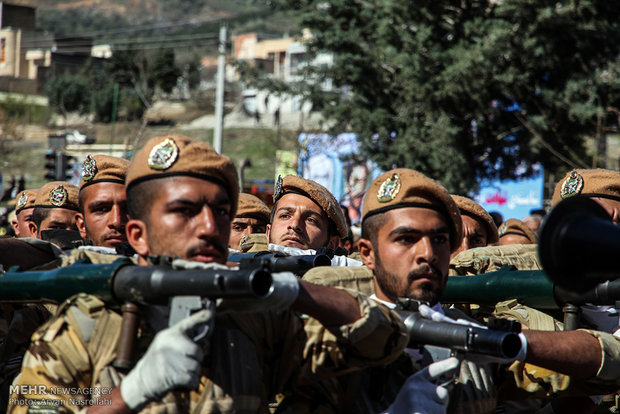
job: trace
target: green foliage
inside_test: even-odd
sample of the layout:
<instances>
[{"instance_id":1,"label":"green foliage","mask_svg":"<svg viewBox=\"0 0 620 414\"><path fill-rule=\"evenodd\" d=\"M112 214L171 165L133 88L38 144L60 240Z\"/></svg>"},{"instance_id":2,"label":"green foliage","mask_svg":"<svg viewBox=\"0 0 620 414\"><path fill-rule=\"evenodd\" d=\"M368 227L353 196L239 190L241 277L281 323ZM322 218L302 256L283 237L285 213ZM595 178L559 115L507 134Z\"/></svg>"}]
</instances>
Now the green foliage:
<instances>
[{"instance_id":1,"label":"green foliage","mask_svg":"<svg viewBox=\"0 0 620 414\"><path fill-rule=\"evenodd\" d=\"M301 15L302 27L310 28L314 37L309 45L311 53L330 52L334 54L334 66L314 71L318 79L331 78L339 94L338 99L321 100L322 113L333 122L333 132L353 131L358 134L363 150L384 168L396 166L415 168L442 182L450 191L461 193L474 189L481 177L514 178L518 171L530 172L531 163L540 162L550 171L590 166L583 140L603 134L606 127L618 125L617 109L620 93L618 81L620 46L620 3L600 0L568 1L541 1L505 0L501 1L393 0L366 2L355 0L272 0L272 5L283 10L295 10Z\"/></svg>"},{"instance_id":2,"label":"green foliage","mask_svg":"<svg viewBox=\"0 0 620 414\"><path fill-rule=\"evenodd\" d=\"M131 25L123 15L99 10L93 7L59 8L47 7L37 8L36 19L36 23L39 30L46 31L57 34L78 34L91 33L95 31L105 31L111 28L123 27Z\"/></svg>"},{"instance_id":3,"label":"green foliage","mask_svg":"<svg viewBox=\"0 0 620 414\"><path fill-rule=\"evenodd\" d=\"M4 122L8 122L15 121L27 123L42 123L46 121L49 114L47 108L27 102L23 99L15 98L8 96L0 101L0 108L1 120Z\"/></svg>"},{"instance_id":4,"label":"green foliage","mask_svg":"<svg viewBox=\"0 0 620 414\"><path fill-rule=\"evenodd\" d=\"M181 71L175 65L175 54L173 49L159 49L157 52L152 66L149 71L149 84L159 88L166 93L170 93L177 83L177 79L181 75Z\"/></svg>"},{"instance_id":5,"label":"green foliage","mask_svg":"<svg viewBox=\"0 0 620 414\"><path fill-rule=\"evenodd\" d=\"M48 80L45 90L51 106L54 110L63 114L74 111L85 113L92 111L99 122L111 122L114 109L114 91L116 83L118 90L116 107L119 118L129 121L141 118L146 106L150 104L156 87L165 92L170 92L175 85L181 72L175 65L174 51L170 49L162 49L151 56L137 51L115 51L112 57L102 65L91 61L80 74L65 73Z\"/></svg>"},{"instance_id":6,"label":"green foliage","mask_svg":"<svg viewBox=\"0 0 620 414\"><path fill-rule=\"evenodd\" d=\"M57 112L64 114L68 112L74 112L87 113L90 108L90 95L91 91L88 79L85 75L65 73L48 80L45 87L46 94L48 97L50 106L54 108Z\"/></svg>"}]
</instances>

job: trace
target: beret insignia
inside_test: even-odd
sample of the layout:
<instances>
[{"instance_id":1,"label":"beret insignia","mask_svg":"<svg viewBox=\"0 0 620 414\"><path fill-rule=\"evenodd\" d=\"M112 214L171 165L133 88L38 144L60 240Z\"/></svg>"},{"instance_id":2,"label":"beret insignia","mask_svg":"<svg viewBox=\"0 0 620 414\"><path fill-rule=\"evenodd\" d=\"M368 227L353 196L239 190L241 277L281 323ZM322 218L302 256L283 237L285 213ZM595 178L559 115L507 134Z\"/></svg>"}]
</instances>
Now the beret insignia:
<instances>
[{"instance_id":1,"label":"beret insignia","mask_svg":"<svg viewBox=\"0 0 620 414\"><path fill-rule=\"evenodd\" d=\"M90 155L87 155L86 159L82 165L82 177L84 181L89 181L94 178L97 173L97 167L95 159Z\"/></svg>"},{"instance_id":2,"label":"beret insignia","mask_svg":"<svg viewBox=\"0 0 620 414\"><path fill-rule=\"evenodd\" d=\"M507 230L507 226L508 227L506 222L504 222L500 227L498 230L498 236L501 237L504 235Z\"/></svg>"},{"instance_id":3,"label":"beret insignia","mask_svg":"<svg viewBox=\"0 0 620 414\"><path fill-rule=\"evenodd\" d=\"M395 198L399 191L401 187L401 182L400 178L396 172L382 183L378 191L377 196L377 200L381 203L390 202Z\"/></svg>"},{"instance_id":4,"label":"beret insignia","mask_svg":"<svg viewBox=\"0 0 620 414\"><path fill-rule=\"evenodd\" d=\"M50 191L49 196L49 200L51 204L57 207L61 207L66 201L68 197L68 193L63 185L59 185Z\"/></svg>"},{"instance_id":5,"label":"beret insignia","mask_svg":"<svg viewBox=\"0 0 620 414\"><path fill-rule=\"evenodd\" d=\"M148 166L153 169L158 170L165 170L171 167L177 159L179 152L178 147L172 138L168 138L152 148L148 158Z\"/></svg>"},{"instance_id":6,"label":"beret insignia","mask_svg":"<svg viewBox=\"0 0 620 414\"><path fill-rule=\"evenodd\" d=\"M566 198L571 197L580 193L582 189L584 184L583 177L575 171L573 170L563 183L562 183L560 195L562 199Z\"/></svg>"},{"instance_id":7,"label":"beret insignia","mask_svg":"<svg viewBox=\"0 0 620 414\"><path fill-rule=\"evenodd\" d=\"M280 195L281 191L282 193L283 180L281 175L278 175L274 189L274 192L273 197L274 201L277 200Z\"/></svg>"},{"instance_id":8,"label":"beret insignia","mask_svg":"<svg viewBox=\"0 0 620 414\"><path fill-rule=\"evenodd\" d=\"M26 205L28 201L28 197L26 193L24 192L22 192L17 202L17 209L21 209L22 208Z\"/></svg>"}]
</instances>

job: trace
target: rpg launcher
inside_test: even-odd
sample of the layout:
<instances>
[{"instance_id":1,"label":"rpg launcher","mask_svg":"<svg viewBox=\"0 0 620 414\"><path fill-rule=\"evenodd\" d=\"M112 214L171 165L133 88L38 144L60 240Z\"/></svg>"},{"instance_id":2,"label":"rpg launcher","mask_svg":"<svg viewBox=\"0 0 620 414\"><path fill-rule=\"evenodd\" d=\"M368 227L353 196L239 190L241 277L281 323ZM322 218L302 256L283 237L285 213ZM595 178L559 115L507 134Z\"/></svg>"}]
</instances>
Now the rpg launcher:
<instances>
[{"instance_id":1,"label":"rpg launcher","mask_svg":"<svg viewBox=\"0 0 620 414\"><path fill-rule=\"evenodd\" d=\"M563 309L565 329L575 329L579 326L580 312L579 305L586 304L620 306L620 270L616 257L620 249L620 226L615 225L605 209L588 197L574 196L559 203L546 218L542 225L538 247L538 252L544 271L515 271L509 266L498 271L476 276L450 276L442 298L442 303L468 303L493 305L504 300L515 299L520 303L541 310Z\"/></svg>"},{"instance_id":2,"label":"rpg launcher","mask_svg":"<svg viewBox=\"0 0 620 414\"><path fill-rule=\"evenodd\" d=\"M270 273L263 268L240 270L212 269L197 269L179 270L166 266L136 266L128 259L120 259L110 264L89 264L79 263L47 271L31 271L19 272L13 268L0 275L0 301L7 302L15 301L28 302L42 301L61 302L78 293L86 293L98 296L106 302L124 303L128 302L144 305L167 305L170 297L192 295L211 298L248 297L264 298L268 295L272 287L272 278Z\"/></svg>"},{"instance_id":3,"label":"rpg launcher","mask_svg":"<svg viewBox=\"0 0 620 414\"><path fill-rule=\"evenodd\" d=\"M301 277L309 270L315 267L322 266L331 266L331 259L326 255L321 254L317 255L282 256L271 253L259 252L255 253L245 253L229 255L228 262L239 263L240 270L249 269L253 269L261 267L273 273L284 272L291 272Z\"/></svg>"},{"instance_id":4,"label":"rpg launcher","mask_svg":"<svg viewBox=\"0 0 620 414\"><path fill-rule=\"evenodd\" d=\"M120 259L110 264L89 264L79 263L49 271L38 272L34 271L19 272L12 268L4 274L0 274L0 302L29 302L42 301L61 302L78 293L86 293L95 295L107 302L120 304L123 317L121 337L114 366L125 370L131 366L131 356L137 328L139 309L137 305L170 305L169 326L194 312L209 305L209 301L219 298L252 298L263 300L276 295L271 273L262 268L242 270L212 269L184 269L180 270L164 265L144 267L135 265L128 259ZM204 333L198 335L193 339L198 340Z\"/></svg>"},{"instance_id":5,"label":"rpg launcher","mask_svg":"<svg viewBox=\"0 0 620 414\"><path fill-rule=\"evenodd\" d=\"M475 304L493 305L504 300L515 299L521 304L537 309L548 310L562 309L566 303L576 304L615 305L616 301L620 301L620 280L607 281L599 284L590 289L579 292L569 290L551 282L544 271L540 270L524 271L514 270L514 266L506 266L497 271L475 276L450 276L441 298L442 303Z\"/></svg>"},{"instance_id":6,"label":"rpg launcher","mask_svg":"<svg viewBox=\"0 0 620 414\"><path fill-rule=\"evenodd\" d=\"M491 356L507 360L515 358L521 349L521 341L518 334L521 330L521 325L517 322L504 319L491 319L488 327L432 321L421 317L417 310L419 302L407 299L401 299L397 307L409 334L409 348L423 347L428 352L433 360L443 359L451 354L457 354L467 359L474 355L480 355Z\"/></svg>"},{"instance_id":7,"label":"rpg launcher","mask_svg":"<svg viewBox=\"0 0 620 414\"><path fill-rule=\"evenodd\" d=\"M590 198L581 196L574 196L564 200L554 207L544 221L541 230L538 251L543 268L551 280L558 285L575 292L583 292L593 288L602 282L617 279L620 275L620 267L618 263L618 252L620 252L620 226L614 224L606 210Z\"/></svg>"}]
</instances>

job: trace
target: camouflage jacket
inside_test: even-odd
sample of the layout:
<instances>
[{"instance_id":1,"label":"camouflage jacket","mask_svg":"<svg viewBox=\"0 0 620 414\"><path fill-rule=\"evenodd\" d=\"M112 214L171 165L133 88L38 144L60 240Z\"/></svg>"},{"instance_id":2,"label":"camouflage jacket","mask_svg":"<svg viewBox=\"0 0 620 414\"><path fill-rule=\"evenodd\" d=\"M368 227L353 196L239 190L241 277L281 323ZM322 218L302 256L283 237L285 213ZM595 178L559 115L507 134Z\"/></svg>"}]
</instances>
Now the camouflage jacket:
<instances>
[{"instance_id":1,"label":"camouflage jacket","mask_svg":"<svg viewBox=\"0 0 620 414\"><path fill-rule=\"evenodd\" d=\"M302 318L290 311L243 314L217 314L215 329L208 343L201 384L196 391L168 393L161 401L147 405L142 413L267 413L269 400L296 383L308 383L368 366L387 363L397 358L405 347L406 335L401 320L395 313L355 292L348 291L359 303L362 318L354 323L337 327L325 327L312 318ZM110 401L105 398L121 380L124 374L113 367L120 335L121 316L94 296L80 295L63 304L56 317L38 330L26 355L21 373L15 380L8 408L9 413L42 412L82 412L91 404L105 405ZM144 354L154 332L143 323L137 343L137 355Z\"/></svg>"},{"instance_id":2,"label":"camouflage jacket","mask_svg":"<svg viewBox=\"0 0 620 414\"><path fill-rule=\"evenodd\" d=\"M568 396L581 395L599 395L612 392L620 386L620 340L609 334L596 331L584 330L599 340L603 354L602 364L596 377L586 381L572 381L570 377L525 363L515 362L508 369L505 365L491 364L477 364L465 361L461 365L460 372L450 395L449 413L495 413L502 401L539 398L546 399L562 395ZM375 413L385 410L392 402L406 378L421 367L405 353L396 362L379 367L373 367L350 375L330 379L308 387L298 387L281 403L278 413ZM357 289L368 295L374 294L373 272L365 267L337 268L313 268L304 275L304 279L319 284ZM530 308L523 309L510 306L511 311L525 313L524 318L532 317L527 312L538 312ZM445 314L453 318L461 318L459 311L448 309ZM537 401L525 412L535 412L531 408L541 406L545 401ZM503 316L507 316L508 310L500 306Z\"/></svg>"}]
</instances>

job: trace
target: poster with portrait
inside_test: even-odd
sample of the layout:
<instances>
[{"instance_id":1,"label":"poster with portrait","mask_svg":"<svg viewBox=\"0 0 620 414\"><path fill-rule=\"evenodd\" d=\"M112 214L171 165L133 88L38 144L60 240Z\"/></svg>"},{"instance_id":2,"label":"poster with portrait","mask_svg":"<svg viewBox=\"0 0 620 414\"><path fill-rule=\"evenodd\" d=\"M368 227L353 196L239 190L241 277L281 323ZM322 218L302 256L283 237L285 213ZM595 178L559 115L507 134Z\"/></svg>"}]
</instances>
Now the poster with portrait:
<instances>
[{"instance_id":1,"label":"poster with portrait","mask_svg":"<svg viewBox=\"0 0 620 414\"><path fill-rule=\"evenodd\" d=\"M299 137L300 151L298 161L298 175L315 181L329 189L342 206L346 208L353 225L359 223L361 216L361 206L364 195L369 185L382 171L366 157L359 154L359 144L354 133L344 133L334 136L322 133L317 134L301 133Z\"/></svg>"}]
</instances>

